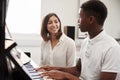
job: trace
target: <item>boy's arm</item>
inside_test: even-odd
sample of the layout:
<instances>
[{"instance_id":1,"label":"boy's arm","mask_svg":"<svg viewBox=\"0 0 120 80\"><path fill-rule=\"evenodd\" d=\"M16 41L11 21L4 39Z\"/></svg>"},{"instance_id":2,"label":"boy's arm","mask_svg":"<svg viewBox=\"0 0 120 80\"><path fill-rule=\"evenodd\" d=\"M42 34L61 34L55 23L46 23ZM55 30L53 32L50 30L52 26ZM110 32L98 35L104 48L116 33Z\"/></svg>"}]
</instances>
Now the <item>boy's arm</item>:
<instances>
[{"instance_id":1,"label":"boy's arm","mask_svg":"<svg viewBox=\"0 0 120 80\"><path fill-rule=\"evenodd\" d=\"M42 71L43 69L47 71L53 70L57 70L69 73L75 76L79 77L81 72L81 60L79 59L75 67L57 67L49 66L45 66L35 69L38 71Z\"/></svg>"}]
</instances>

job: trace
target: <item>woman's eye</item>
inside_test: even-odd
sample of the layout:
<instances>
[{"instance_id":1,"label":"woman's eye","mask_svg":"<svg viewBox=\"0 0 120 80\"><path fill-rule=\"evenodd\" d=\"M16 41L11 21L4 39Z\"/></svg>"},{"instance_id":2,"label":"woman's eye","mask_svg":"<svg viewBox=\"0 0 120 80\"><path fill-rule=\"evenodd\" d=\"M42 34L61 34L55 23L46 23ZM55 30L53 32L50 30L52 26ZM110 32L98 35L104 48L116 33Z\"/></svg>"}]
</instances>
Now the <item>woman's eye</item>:
<instances>
[{"instance_id":1,"label":"woman's eye","mask_svg":"<svg viewBox=\"0 0 120 80\"><path fill-rule=\"evenodd\" d=\"M59 22L54 22L57 23Z\"/></svg>"},{"instance_id":2,"label":"woman's eye","mask_svg":"<svg viewBox=\"0 0 120 80\"><path fill-rule=\"evenodd\" d=\"M56 23L60 22L56 20L55 23Z\"/></svg>"},{"instance_id":3,"label":"woman's eye","mask_svg":"<svg viewBox=\"0 0 120 80\"><path fill-rule=\"evenodd\" d=\"M51 24L53 22L48 22L48 24Z\"/></svg>"}]
</instances>

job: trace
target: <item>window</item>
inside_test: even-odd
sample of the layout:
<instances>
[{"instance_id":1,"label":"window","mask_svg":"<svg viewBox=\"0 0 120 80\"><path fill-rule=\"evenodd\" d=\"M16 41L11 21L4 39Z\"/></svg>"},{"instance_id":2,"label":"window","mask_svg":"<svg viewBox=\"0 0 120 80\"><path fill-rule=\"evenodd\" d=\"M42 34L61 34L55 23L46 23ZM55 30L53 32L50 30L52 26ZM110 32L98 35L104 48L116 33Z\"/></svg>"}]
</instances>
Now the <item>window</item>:
<instances>
[{"instance_id":1,"label":"window","mask_svg":"<svg viewBox=\"0 0 120 80\"><path fill-rule=\"evenodd\" d=\"M40 28L41 22L40 18L41 20L41 0L9 0L7 13L6 20L7 25L11 33L37 33L39 34L40 32Z\"/></svg>"}]
</instances>

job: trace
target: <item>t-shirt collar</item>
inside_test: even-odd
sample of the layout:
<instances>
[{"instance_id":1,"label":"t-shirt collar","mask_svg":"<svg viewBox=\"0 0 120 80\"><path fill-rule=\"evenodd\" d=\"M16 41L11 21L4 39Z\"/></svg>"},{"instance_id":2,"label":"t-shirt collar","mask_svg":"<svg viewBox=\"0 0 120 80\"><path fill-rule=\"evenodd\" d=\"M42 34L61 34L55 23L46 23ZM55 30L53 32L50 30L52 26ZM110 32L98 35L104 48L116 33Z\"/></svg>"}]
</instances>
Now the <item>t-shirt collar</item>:
<instances>
[{"instance_id":1,"label":"t-shirt collar","mask_svg":"<svg viewBox=\"0 0 120 80\"><path fill-rule=\"evenodd\" d=\"M90 39L88 35L88 41L92 43L94 43L102 39L106 33L105 33L104 29L103 31L101 31L98 35L91 39Z\"/></svg>"}]
</instances>

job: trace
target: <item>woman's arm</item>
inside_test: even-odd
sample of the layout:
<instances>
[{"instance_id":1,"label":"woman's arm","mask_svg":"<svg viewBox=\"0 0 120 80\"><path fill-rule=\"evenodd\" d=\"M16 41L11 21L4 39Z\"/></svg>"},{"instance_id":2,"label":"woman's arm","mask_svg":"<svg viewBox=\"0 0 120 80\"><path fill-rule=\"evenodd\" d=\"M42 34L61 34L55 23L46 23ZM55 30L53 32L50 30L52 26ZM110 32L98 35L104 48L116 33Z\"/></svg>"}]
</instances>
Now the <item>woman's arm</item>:
<instances>
[{"instance_id":1,"label":"woman's arm","mask_svg":"<svg viewBox=\"0 0 120 80\"><path fill-rule=\"evenodd\" d=\"M70 39L68 45L68 47L66 53L66 66L69 67L75 66L76 62L76 46L74 41ZM66 41L66 43L67 43L67 42Z\"/></svg>"}]
</instances>

